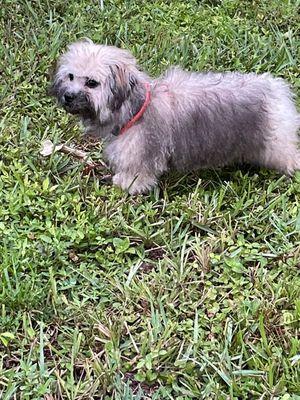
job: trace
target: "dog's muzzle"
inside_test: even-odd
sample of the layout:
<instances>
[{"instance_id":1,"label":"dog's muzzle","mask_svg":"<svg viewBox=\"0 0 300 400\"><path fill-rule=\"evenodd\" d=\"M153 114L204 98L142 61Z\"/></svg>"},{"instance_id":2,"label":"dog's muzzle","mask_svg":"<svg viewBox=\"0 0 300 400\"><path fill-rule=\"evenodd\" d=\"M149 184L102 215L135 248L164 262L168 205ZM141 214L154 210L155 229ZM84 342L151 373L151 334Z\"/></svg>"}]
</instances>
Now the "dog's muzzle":
<instances>
[{"instance_id":1,"label":"dog's muzzle","mask_svg":"<svg viewBox=\"0 0 300 400\"><path fill-rule=\"evenodd\" d=\"M69 106L71 106L73 102L73 101L76 97L77 96L73 93L66 92L63 96L63 99L62 100L64 105Z\"/></svg>"},{"instance_id":2,"label":"dog's muzzle","mask_svg":"<svg viewBox=\"0 0 300 400\"><path fill-rule=\"evenodd\" d=\"M86 93L80 92L76 93L67 91L68 92L63 93L60 98L60 101L62 105L68 113L74 114L78 114L84 116L91 116L95 114L94 110L88 99L88 97L84 94Z\"/></svg>"}]
</instances>

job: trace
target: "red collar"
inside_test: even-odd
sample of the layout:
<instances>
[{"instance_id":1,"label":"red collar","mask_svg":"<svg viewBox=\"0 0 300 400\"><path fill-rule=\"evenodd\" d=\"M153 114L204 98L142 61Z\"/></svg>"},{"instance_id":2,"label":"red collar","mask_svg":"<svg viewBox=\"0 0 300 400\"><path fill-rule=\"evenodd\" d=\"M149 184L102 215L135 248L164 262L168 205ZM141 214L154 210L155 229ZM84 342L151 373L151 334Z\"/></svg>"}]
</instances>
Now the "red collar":
<instances>
[{"instance_id":1,"label":"red collar","mask_svg":"<svg viewBox=\"0 0 300 400\"><path fill-rule=\"evenodd\" d=\"M132 118L127 124L123 126L120 132L120 134L122 134L126 132L129 129L142 117L148 106L150 102L151 96L150 85L149 83L145 83L144 85L146 89L146 95L145 100L141 108Z\"/></svg>"}]
</instances>

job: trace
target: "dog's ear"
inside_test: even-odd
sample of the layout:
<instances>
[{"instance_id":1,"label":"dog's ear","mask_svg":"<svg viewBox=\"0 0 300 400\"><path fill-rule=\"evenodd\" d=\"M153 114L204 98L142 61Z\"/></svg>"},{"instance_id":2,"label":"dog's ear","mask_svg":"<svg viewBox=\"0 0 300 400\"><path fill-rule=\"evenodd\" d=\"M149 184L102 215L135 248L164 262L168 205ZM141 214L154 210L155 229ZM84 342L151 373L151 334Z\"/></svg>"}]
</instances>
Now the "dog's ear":
<instances>
[{"instance_id":1,"label":"dog's ear","mask_svg":"<svg viewBox=\"0 0 300 400\"><path fill-rule=\"evenodd\" d=\"M137 80L133 73L127 70L126 67L115 65L110 67L109 88L111 92L111 95L109 99L109 106L112 111L116 111L120 109L124 101L128 98L130 94L137 82Z\"/></svg>"}]
</instances>

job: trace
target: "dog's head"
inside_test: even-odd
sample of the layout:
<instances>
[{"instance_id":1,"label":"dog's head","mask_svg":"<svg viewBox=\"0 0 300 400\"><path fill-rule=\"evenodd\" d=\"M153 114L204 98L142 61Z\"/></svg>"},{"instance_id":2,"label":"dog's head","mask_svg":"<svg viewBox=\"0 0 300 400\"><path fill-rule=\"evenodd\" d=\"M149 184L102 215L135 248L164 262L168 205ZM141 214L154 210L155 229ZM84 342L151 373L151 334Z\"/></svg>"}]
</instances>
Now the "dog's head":
<instances>
[{"instance_id":1,"label":"dog's head","mask_svg":"<svg viewBox=\"0 0 300 400\"><path fill-rule=\"evenodd\" d=\"M60 57L52 86L51 87L49 93L57 98L60 104L71 114L77 114L84 118L97 118L101 124L106 124L113 118L113 114L120 109L125 100L129 97L131 91L137 83L139 71L138 71L135 58L127 51L112 46L96 45L90 40L75 42L69 46L67 52Z\"/></svg>"}]
</instances>

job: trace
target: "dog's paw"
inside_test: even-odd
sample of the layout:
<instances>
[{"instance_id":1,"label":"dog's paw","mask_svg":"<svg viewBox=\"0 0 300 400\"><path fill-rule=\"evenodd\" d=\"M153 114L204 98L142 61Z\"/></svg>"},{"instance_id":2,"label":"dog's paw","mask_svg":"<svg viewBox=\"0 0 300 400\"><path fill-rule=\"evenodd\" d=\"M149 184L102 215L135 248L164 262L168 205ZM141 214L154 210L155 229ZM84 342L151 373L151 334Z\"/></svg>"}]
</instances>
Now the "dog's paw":
<instances>
[{"instance_id":1,"label":"dog's paw","mask_svg":"<svg viewBox=\"0 0 300 400\"><path fill-rule=\"evenodd\" d=\"M144 174L140 174L136 176L131 175L123 173L117 173L112 180L114 185L118 186L127 191L132 195L136 194L147 193L158 183L155 177Z\"/></svg>"}]
</instances>

